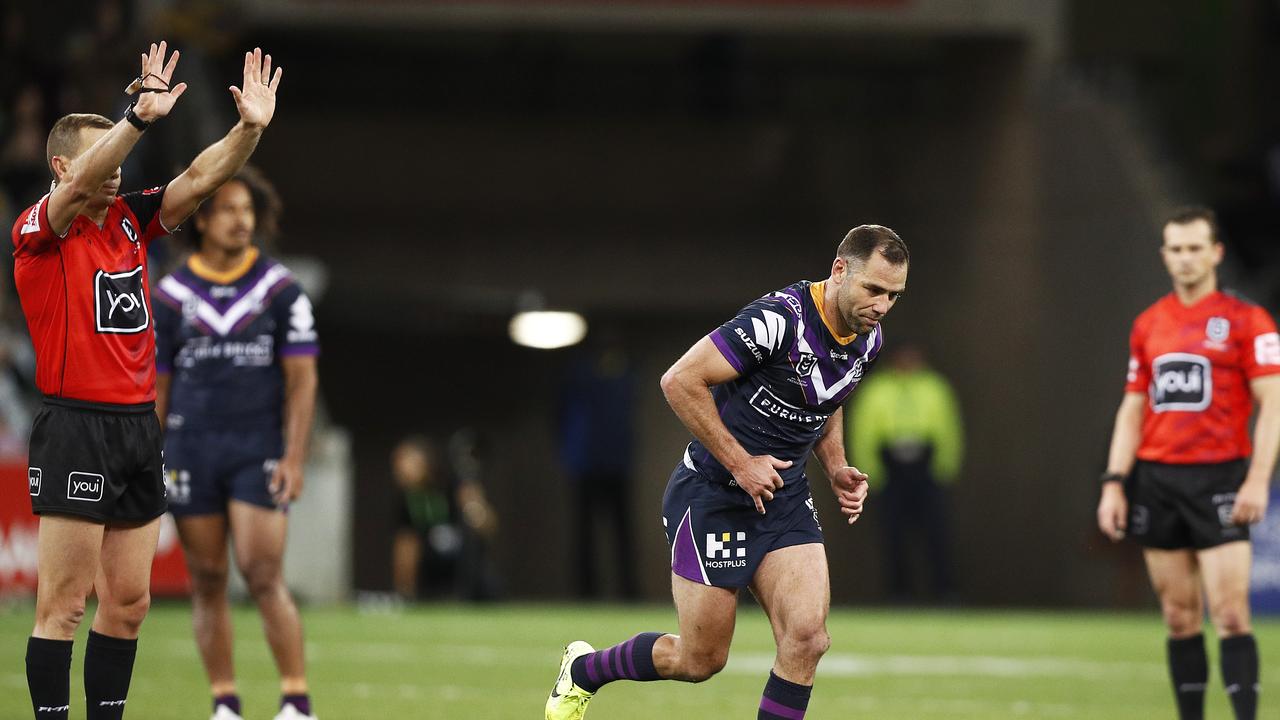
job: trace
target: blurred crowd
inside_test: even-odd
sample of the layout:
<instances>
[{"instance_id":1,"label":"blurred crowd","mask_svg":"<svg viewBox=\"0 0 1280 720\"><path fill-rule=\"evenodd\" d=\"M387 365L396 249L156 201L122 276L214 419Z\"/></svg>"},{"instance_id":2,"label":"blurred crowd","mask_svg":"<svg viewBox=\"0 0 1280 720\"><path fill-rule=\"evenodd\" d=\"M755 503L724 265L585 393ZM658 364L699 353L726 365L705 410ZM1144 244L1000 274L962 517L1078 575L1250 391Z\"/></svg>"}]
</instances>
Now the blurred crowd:
<instances>
[{"instance_id":1,"label":"blurred crowd","mask_svg":"<svg viewBox=\"0 0 1280 720\"><path fill-rule=\"evenodd\" d=\"M182 40L184 70L200 74L210 56L234 34L234 4L181 0L154 6L132 0L49 0L37 3L4 3L0 10L0 156L0 212L7 233L18 212L48 192L50 179L45 154L46 133L56 119L69 112L93 112L119 118L127 106L123 85L137 73L132 53L119 52L121 47L144 47L156 31ZM0 258L0 458L22 455L38 396L34 385L34 357L12 280L12 255L5 251ZM201 92L189 92L184 100L192 112L160 141L143 144L123 168L128 189L173 170L177 163L208 142L222 120ZM159 278L180 259L169 243L156 243L150 252L153 278ZM59 32L46 32L40 28L57 28Z\"/></svg>"},{"instance_id":2,"label":"blurred crowd","mask_svg":"<svg viewBox=\"0 0 1280 720\"><path fill-rule=\"evenodd\" d=\"M43 2L5 4L0 22L0 82L0 217L4 217L6 234L17 213L48 191L49 176L45 156L46 131L61 114L87 108L114 110L121 96L115 87L101 81L105 76L126 77L133 69L113 66L102 58L119 57L119 53L101 51L129 40L131 5L121 0L102 0L92 3ZM12 256L7 250L0 261L0 458L23 455L37 396L34 381L34 356L12 280ZM63 33L36 32L34 27L62 27Z\"/></svg>"}]
</instances>

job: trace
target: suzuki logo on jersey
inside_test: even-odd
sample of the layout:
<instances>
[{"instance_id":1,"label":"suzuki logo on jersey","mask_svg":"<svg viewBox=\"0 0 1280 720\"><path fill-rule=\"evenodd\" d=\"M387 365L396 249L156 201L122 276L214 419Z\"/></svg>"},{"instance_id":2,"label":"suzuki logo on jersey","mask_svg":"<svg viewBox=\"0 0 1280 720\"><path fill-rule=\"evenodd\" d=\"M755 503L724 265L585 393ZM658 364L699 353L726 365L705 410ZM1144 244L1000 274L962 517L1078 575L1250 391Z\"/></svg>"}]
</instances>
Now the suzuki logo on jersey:
<instances>
[{"instance_id":1,"label":"suzuki logo on jersey","mask_svg":"<svg viewBox=\"0 0 1280 720\"><path fill-rule=\"evenodd\" d=\"M91 502L98 502L103 498L104 476L97 474L78 472L71 472L68 477L68 486L67 495L68 499Z\"/></svg>"},{"instance_id":2,"label":"suzuki logo on jersey","mask_svg":"<svg viewBox=\"0 0 1280 720\"><path fill-rule=\"evenodd\" d=\"M741 327L735 327L734 330L754 357L757 362L763 362L763 356L753 340L750 337Z\"/></svg>"},{"instance_id":3,"label":"suzuki logo on jersey","mask_svg":"<svg viewBox=\"0 0 1280 720\"><path fill-rule=\"evenodd\" d=\"M773 311L763 310L761 313L763 320L759 318L752 318L752 322L756 343L767 350L772 351L779 347L785 331L786 321L783 316Z\"/></svg>"},{"instance_id":4,"label":"suzuki logo on jersey","mask_svg":"<svg viewBox=\"0 0 1280 720\"><path fill-rule=\"evenodd\" d=\"M42 469L37 467L28 467L29 487L29 494L32 496L38 496L40 493L42 474Z\"/></svg>"},{"instance_id":5,"label":"suzuki logo on jersey","mask_svg":"<svg viewBox=\"0 0 1280 720\"><path fill-rule=\"evenodd\" d=\"M101 333L132 334L149 329L149 313L144 294L142 265L134 269L119 273L109 273L99 270L94 277L95 292L96 330Z\"/></svg>"},{"instance_id":6,"label":"suzuki logo on jersey","mask_svg":"<svg viewBox=\"0 0 1280 720\"><path fill-rule=\"evenodd\" d=\"M716 533L707 533L706 540L705 565L710 568L730 568L745 567L747 550L745 545L746 539L746 533L740 531L735 533L728 532Z\"/></svg>"},{"instance_id":7,"label":"suzuki logo on jersey","mask_svg":"<svg viewBox=\"0 0 1280 720\"><path fill-rule=\"evenodd\" d=\"M1157 357L1152 363L1153 375L1150 391L1153 412L1180 411L1199 411L1208 407L1212 399L1212 375L1210 362L1206 357L1185 353L1171 353Z\"/></svg>"}]
</instances>

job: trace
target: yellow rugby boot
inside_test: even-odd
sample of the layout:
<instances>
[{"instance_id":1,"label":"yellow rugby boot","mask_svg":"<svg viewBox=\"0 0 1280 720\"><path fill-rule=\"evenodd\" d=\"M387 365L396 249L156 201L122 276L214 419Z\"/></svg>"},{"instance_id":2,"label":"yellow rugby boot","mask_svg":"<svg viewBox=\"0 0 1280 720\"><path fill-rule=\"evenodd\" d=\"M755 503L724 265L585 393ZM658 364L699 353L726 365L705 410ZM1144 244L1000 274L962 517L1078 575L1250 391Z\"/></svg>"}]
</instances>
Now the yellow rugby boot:
<instances>
[{"instance_id":1,"label":"yellow rugby boot","mask_svg":"<svg viewBox=\"0 0 1280 720\"><path fill-rule=\"evenodd\" d=\"M572 664L579 657L594 652L594 647L583 641L573 641L566 647L561 661L559 674L546 703L545 710L545 720L580 720L584 717L587 706L594 693L587 692L573 682L571 671Z\"/></svg>"}]
</instances>

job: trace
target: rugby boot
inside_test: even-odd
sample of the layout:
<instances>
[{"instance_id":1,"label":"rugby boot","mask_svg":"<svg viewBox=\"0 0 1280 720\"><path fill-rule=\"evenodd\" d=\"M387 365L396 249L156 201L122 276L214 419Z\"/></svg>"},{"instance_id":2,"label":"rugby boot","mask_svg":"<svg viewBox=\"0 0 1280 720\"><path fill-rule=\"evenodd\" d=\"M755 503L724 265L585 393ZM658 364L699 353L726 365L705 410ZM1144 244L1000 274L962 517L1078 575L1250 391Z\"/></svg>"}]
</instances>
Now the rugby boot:
<instances>
[{"instance_id":1,"label":"rugby boot","mask_svg":"<svg viewBox=\"0 0 1280 720\"><path fill-rule=\"evenodd\" d=\"M308 715L301 712L291 703L285 703L278 714L275 716L274 720L316 720L315 715Z\"/></svg>"},{"instance_id":2,"label":"rugby boot","mask_svg":"<svg viewBox=\"0 0 1280 720\"><path fill-rule=\"evenodd\" d=\"M228 706L219 704L217 707L213 715L211 716L211 720L243 720L242 716L232 711Z\"/></svg>"},{"instance_id":3,"label":"rugby boot","mask_svg":"<svg viewBox=\"0 0 1280 720\"><path fill-rule=\"evenodd\" d=\"M594 648L585 641L573 641L566 647L561 661L559 674L546 703L545 710L545 720L579 720L585 716L587 706L594 693L586 691L573 682L571 670L573 662L579 657L594 652Z\"/></svg>"}]
</instances>

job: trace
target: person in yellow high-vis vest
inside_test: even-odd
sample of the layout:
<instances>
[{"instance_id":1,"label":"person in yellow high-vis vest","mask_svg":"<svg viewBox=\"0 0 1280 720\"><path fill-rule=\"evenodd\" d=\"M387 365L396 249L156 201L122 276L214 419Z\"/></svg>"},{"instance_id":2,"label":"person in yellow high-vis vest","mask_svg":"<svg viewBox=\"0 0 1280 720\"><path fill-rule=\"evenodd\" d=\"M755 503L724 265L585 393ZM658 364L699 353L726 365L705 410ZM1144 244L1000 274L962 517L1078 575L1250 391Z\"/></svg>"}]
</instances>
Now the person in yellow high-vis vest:
<instances>
[{"instance_id":1,"label":"person in yellow high-vis vest","mask_svg":"<svg viewBox=\"0 0 1280 720\"><path fill-rule=\"evenodd\" d=\"M866 383L854 394L846 413L846 445L854 462L868 475L872 491L879 495L879 511L888 551L885 560L887 589L894 600L911 600L912 593L909 539L913 534L923 541L935 600L954 601L955 589L948 550L948 487L954 483L962 464L964 440L963 425L955 395L946 378L928 367L920 347L903 343L887 359L887 366L871 373Z\"/></svg>"}]
</instances>

